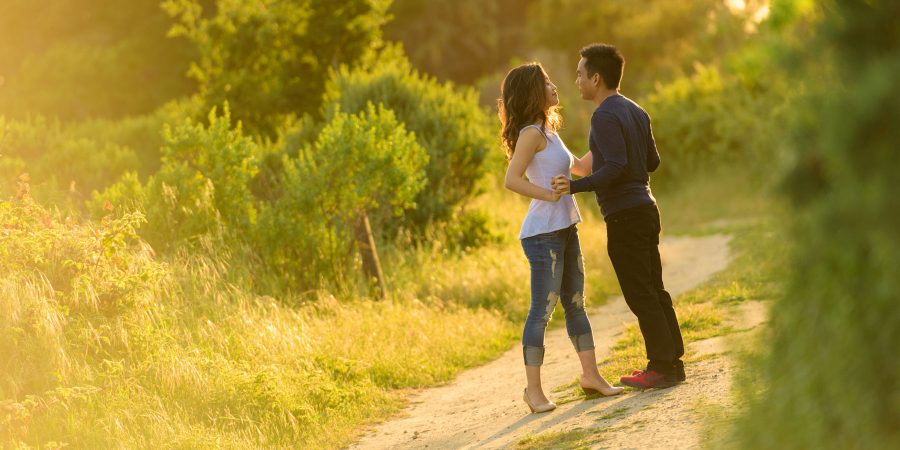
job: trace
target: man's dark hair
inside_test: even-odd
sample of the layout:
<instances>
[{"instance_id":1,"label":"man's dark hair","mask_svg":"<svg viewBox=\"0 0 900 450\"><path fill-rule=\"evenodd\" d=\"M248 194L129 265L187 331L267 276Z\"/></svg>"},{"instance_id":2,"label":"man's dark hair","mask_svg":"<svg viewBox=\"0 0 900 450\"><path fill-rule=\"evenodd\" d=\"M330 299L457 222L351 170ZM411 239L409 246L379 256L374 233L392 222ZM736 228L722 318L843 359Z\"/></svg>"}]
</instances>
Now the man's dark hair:
<instances>
[{"instance_id":1,"label":"man's dark hair","mask_svg":"<svg viewBox=\"0 0 900 450\"><path fill-rule=\"evenodd\" d=\"M599 73L608 89L618 89L622 76L625 62L624 58L614 45L598 43L589 45L581 49L580 54L585 60L585 68L589 77Z\"/></svg>"}]
</instances>

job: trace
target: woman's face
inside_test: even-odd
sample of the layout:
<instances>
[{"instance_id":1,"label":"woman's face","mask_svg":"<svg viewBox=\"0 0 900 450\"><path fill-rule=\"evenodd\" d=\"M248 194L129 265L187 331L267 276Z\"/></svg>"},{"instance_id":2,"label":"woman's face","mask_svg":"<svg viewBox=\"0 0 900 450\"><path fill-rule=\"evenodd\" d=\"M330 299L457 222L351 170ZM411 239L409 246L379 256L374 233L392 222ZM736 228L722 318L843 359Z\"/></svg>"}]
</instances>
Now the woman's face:
<instances>
[{"instance_id":1,"label":"woman's face","mask_svg":"<svg viewBox=\"0 0 900 450\"><path fill-rule=\"evenodd\" d=\"M548 109L559 104L559 100L556 86L552 82L549 78L545 77L545 98L547 99L547 103L546 108Z\"/></svg>"}]
</instances>

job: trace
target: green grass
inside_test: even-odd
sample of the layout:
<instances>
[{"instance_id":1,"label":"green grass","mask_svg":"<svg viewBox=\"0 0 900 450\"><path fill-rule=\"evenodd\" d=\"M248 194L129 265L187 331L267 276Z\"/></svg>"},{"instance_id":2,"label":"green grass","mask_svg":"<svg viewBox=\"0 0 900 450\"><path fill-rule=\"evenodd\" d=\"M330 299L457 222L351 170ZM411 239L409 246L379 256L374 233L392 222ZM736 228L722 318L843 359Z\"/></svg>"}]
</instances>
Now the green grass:
<instances>
[{"instance_id":1,"label":"green grass","mask_svg":"<svg viewBox=\"0 0 900 450\"><path fill-rule=\"evenodd\" d=\"M601 440L600 433L594 430L575 429L575 430L560 432L550 432L529 436L515 443L512 448L519 450L541 450L550 448L562 450L565 449L589 449Z\"/></svg>"},{"instance_id":2,"label":"green grass","mask_svg":"<svg viewBox=\"0 0 900 450\"><path fill-rule=\"evenodd\" d=\"M629 407L619 407L612 411L613 412L608 412L599 417L596 418L597 421L604 421L626 416L629 411ZM599 411L596 413L602 413L606 411ZM589 415L593 412L588 412Z\"/></svg>"},{"instance_id":3,"label":"green grass","mask_svg":"<svg viewBox=\"0 0 900 450\"><path fill-rule=\"evenodd\" d=\"M43 446L54 440L78 447L284 447L299 443L312 447L335 447L348 444L361 424L389 415L402 405L402 389L445 382L461 369L484 363L503 351L516 339L517 331L498 311L407 301L374 302L362 299L337 300L326 295L309 307L289 308L274 299L254 296L224 283L215 262L197 258L172 262L167 278L147 291L145 305L109 316L66 313L46 287L26 278L2 285L2 329L21 329L21 362L3 372L4 411L15 412L0 417L10 429L4 443Z\"/></svg>"},{"instance_id":4,"label":"green grass","mask_svg":"<svg viewBox=\"0 0 900 450\"><path fill-rule=\"evenodd\" d=\"M69 221L36 206L34 220L11 225L18 235L0 234L4 250L0 265L14 268L0 275L0 336L7 344L0 351L0 447L51 447L64 444L77 448L117 447L336 448L348 445L368 423L388 418L403 406L406 389L443 384L465 369L498 357L519 339L521 325L529 305L529 268L515 235L528 204L502 190L485 193L478 202L511 204L517 207L491 209L501 242L455 254L436 243L386 255L385 268L392 295L389 301L377 301L347 293L304 293L302 299L258 296L245 284L249 275L255 283L272 283L230 249L214 241L203 242L172 257L159 258L134 243L108 257L92 233L104 225ZM615 289L611 271L606 266L604 228L591 225L581 232L589 274L587 290L597 304ZM133 287L125 295L117 290L98 292L103 279ZM155 280L139 283L130 276L143 273L155 269ZM100 271L92 261L106 261L100 267L116 271ZM18 255L36 255L22 264ZM82 291L73 287L85 276Z\"/></svg>"},{"instance_id":5,"label":"green grass","mask_svg":"<svg viewBox=\"0 0 900 450\"><path fill-rule=\"evenodd\" d=\"M386 253L384 264L392 299L379 302L350 293L306 292L301 299L258 296L246 284L249 275L254 283L273 283L257 274L254 267L217 242L202 242L171 257L159 258L137 244L109 249L97 244L96 230L116 236L102 224L72 222L45 210L36 211L33 221L13 224L19 238L5 233L1 263L10 269L0 274L0 339L9 344L0 348L0 442L6 447L49 447L65 444L75 447L276 448L290 446L337 448L351 443L365 424L388 418L403 406L406 389L443 384L466 368L477 366L500 355L517 341L529 303L528 266L516 236L528 203L497 187L482 195L473 206L489 211L500 242L454 253L437 243ZM592 305L619 291L605 251L605 228L590 198L580 198L584 222L579 228L587 271L586 291ZM762 269L734 275L707 293L695 290L696 299L714 297L714 306L756 297L755 279L767 273ZM697 339L717 333L722 323L715 309L696 302L684 311L685 333ZM610 360L600 368L608 378L640 364L642 347L635 329L630 329L616 348L616 367ZM550 326L564 326L560 307Z\"/></svg>"}]
</instances>

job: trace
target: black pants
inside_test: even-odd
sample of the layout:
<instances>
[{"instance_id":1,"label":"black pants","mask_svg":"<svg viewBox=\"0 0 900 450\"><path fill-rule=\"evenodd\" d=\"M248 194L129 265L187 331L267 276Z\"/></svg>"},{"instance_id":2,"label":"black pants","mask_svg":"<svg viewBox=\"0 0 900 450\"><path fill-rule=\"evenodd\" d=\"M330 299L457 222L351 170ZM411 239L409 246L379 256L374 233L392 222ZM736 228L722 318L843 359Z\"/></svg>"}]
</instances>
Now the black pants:
<instances>
[{"instance_id":1,"label":"black pants","mask_svg":"<svg viewBox=\"0 0 900 450\"><path fill-rule=\"evenodd\" d=\"M607 216L608 252L627 304L637 317L644 340L649 361L647 369L666 374L672 374L676 364L684 354L684 345L670 294L665 289L663 284L661 262L658 247L661 228L659 212L654 203L623 210Z\"/></svg>"}]
</instances>

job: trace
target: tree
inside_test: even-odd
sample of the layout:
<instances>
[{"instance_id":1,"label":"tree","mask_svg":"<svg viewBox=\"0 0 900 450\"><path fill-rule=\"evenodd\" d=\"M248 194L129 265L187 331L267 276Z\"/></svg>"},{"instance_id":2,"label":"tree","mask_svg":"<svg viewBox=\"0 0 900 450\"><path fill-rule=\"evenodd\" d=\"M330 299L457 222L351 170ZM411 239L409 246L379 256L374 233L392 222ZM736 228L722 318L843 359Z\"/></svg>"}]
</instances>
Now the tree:
<instances>
[{"instance_id":1,"label":"tree","mask_svg":"<svg viewBox=\"0 0 900 450\"><path fill-rule=\"evenodd\" d=\"M370 212L380 210L397 215L414 206L413 200L425 185L423 170L429 156L391 111L381 106L375 107L370 102L364 111L353 115L335 110L332 120L324 127L313 145L302 148L296 158L284 157L284 174L281 197L261 211L259 234L266 260L293 285L309 289L328 283L345 283L355 267L354 248L359 249L358 228Z\"/></svg>"},{"instance_id":2,"label":"tree","mask_svg":"<svg viewBox=\"0 0 900 450\"><path fill-rule=\"evenodd\" d=\"M896 426L900 411L900 363L897 358L897 344L900 340L900 315L896 312L900 291L900 197L896 196L897 144L900 140L896 119L900 114L900 37L896 25L900 3L883 1L833 0L821 9L825 16L816 27L821 36L794 51L783 65L805 81L806 100L797 106L794 139L796 166L787 177L786 188L793 202L793 272L787 294L773 307L771 340L765 364L758 368L765 390L740 423L739 436L741 448L875 449L900 447L900 431ZM784 1L777 5L780 14L803 14L810 3Z\"/></svg>"},{"instance_id":3,"label":"tree","mask_svg":"<svg viewBox=\"0 0 900 450\"><path fill-rule=\"evenodd\" d=\"M249 131L272 135L280 116L316 112L321 104L321 96L329 71L341 64L355 66L380 40L388 0L303 0L297 1L263 0L250 2L239 0L217 0L213 12L206 13L198 0L166 0L162 5L177 21L169 35L187 37L196 47L200 57L191 65L190 74L198 83L207 108L227 102L231 105L235 119L240 120Z\"/></svg>"},{"instance_id":4,"label":"tree","mask_svg":"<svg viewBox=\"0 0 900 450\"><path fill-rule=\"evenodd\" d=\"M389 11L393 18L385 27L385 38L401 42L407 50L411 62L418 68L442 80L451 80L462 83L473 83L482 76L505 68L511 58L519 54L527 45L526 9L531 0L459 0L450 2L411 0L395 0Z\"/></svg>"},{"instance_id":5,"label":"tree","mask_svg":"<svg viewBox=\"0 0 900 450\"><path fill-rule=\"evenodd\" d=\"M120 118L127 115L148 113L172 98L191 94L196 84L185 76L190 60L194 58L194 50L182 40L166 38L166 33L171 21L159 5L159 0L130 0L126 8L117 0L65 0L49 2L35 2L27 0L4 0L0 6L0 113L19 118L33 112L66 120L92 117Z\"/></svg>"},{"instance_id":6,"label":"tree","mask_svg":"<svg viewBox=\"0 0 900 450\"><path fill-rule=\"evenodd\" d=\"M683 1L679 0L650 0L644 1L616 0L593 3L588 8L582 0L536 0L530 5L528 17L529 31L532 46L561 52L573 57L572 70L573 74L579 48L595 42L604 42L616 45L626 58L626 73L622 85L634 96L648 92L657 81L665 81L675 76L689 73L697 61L707 64L717 63L719 58L742 41L746 34L743 28L746 17L732 12L722 0Z\"/></svg>"}]
</instances>

